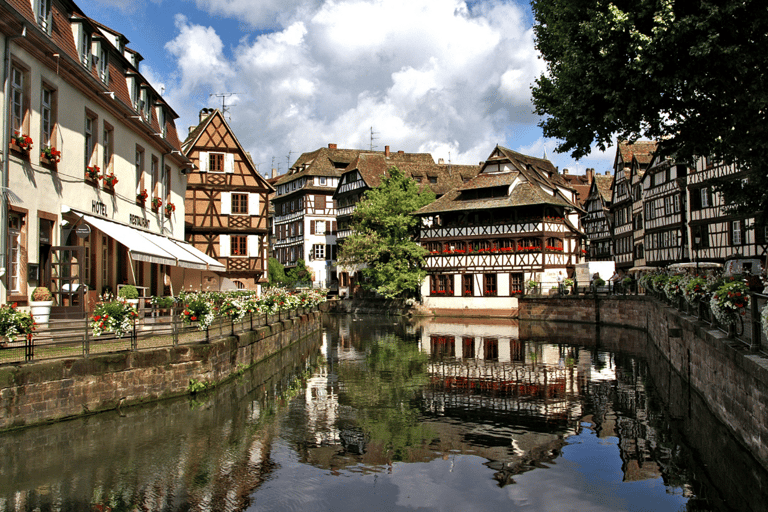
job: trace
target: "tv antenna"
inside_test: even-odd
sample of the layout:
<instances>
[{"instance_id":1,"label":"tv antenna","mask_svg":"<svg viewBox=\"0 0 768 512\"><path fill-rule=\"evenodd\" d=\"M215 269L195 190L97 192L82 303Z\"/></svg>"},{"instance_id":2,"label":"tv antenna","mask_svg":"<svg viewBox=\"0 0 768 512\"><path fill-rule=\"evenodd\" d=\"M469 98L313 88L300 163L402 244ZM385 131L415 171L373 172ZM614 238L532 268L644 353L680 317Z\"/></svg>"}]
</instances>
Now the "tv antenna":
<instances>
[{"instance_id":1,"label":"tv antenna","mask_svg":"<svg viewBox=\"0 0 768 512\"><path fill-rule=\"evenodd\" d=\"M208 96L211 97L216 97L221 98L221 111L222 115L229 113L231 107L226 105L226 99L232 96L241 93L230 92L232 93L213 93ZM231 115L227 118L231 121Z\"/></svg>"},{"instance_id":2,"label":"tv antenna","mask_svg":"<svg viewBox=\"0 0 768 512\"><path fill-rule=\"evenodd\" d=\"M377 147L374 145L374 141L379 138L375 136L381 133L379 132L374 132L372 125L370 128L370 150L372 151Z\"/></svg>"}]
</instances>

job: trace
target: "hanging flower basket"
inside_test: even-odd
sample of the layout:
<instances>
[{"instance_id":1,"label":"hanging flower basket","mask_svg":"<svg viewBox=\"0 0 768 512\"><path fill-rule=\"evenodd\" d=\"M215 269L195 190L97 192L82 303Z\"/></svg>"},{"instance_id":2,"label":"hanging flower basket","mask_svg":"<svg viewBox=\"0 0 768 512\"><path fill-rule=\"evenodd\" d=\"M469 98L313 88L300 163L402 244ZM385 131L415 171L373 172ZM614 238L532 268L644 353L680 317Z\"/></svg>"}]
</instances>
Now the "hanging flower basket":
<instances>
[{"instance_id":1,"label":"hanging flower basket","mask_svg":"<svg viewBox=\"0 0 768 512\"><path fill-rule=\"evenodd\" d=\"M51 164L57 164L60 162L61 152L54 147L48 146L42 150L41 154L41 158L48 160Z\"/></svg>"},{"instance_id":2,"label":"hanging flower basket","mask_svg":"<svg viewBox=\"0 0 768 512\"><path fill-rule=\"evenodd\" d=\"M98 166L95 165L86 167L86 178L93 181L98 181L100 178L100 169Z\"/></svg>"}]
</instances>

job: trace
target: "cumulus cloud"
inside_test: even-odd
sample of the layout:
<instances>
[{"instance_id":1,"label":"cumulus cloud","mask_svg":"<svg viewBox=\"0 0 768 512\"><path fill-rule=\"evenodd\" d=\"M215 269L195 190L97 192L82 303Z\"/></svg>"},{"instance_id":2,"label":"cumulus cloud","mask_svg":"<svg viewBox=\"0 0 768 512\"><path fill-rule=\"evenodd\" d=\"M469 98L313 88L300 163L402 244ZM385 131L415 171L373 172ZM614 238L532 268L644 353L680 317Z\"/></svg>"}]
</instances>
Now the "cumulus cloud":
<instances>
[{"instance_id":1,"label":"cumulus cloud","mask_svg":"<svg viewBox=\"0 0 768 512\"><path fill-rule=\"evenodd\" d=\"M496 144L507 145L517 135L535 133L537 120L531 108L530 85L545 66L536 54L528 14L517 5L492 0L470 6L459 0L329 0L324 3L288 3L291 15L279 21L280 29L243 39L227 48L213 28L196 25L183 16L176 16L177 36L165 46L177 63L177 75L169 81L169 100L182 117L182 124L195 124L199 107L219 105L190 102L190 95L205 101L204 93L231 91L242 93L232 98L231 123L244 146L268 169L274 156L283 171L299 152L310 151L332 142L348 148L369 148L372 128L378 150L389 144L393 150L425 151L457 163L475 163L486 158ZM229 0L199 6L233 16L257 26L273 3Z\"/></svg>"}]
</instances>

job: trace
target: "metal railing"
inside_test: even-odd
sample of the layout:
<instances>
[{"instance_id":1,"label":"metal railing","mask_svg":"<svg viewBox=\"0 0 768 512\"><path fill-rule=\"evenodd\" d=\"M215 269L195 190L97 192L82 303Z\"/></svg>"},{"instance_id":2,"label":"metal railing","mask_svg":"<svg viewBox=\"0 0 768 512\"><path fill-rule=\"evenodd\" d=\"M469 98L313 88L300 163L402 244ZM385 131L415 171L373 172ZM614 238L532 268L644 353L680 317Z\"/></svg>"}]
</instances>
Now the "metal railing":
<instances>
[{"instance_id":1,"label":"metal railing","mask_svg":"<svg viewBox=\"0 0 768 512\"><path fill-rule=\"evenodd\" d=\"M249 331L310 312L311 308L302 308L271 314L249 314L237 322L218 316L207 329L201 330L197 321L187 325L181 321L182 307L163 309L152 306L143 309L143 315L133 323L131 331L118 338L111 331L95 337L90 318L74 320L50 320L45 324L38 325L35 335L26 340L8 341L0 344L0 364L18 364L45 360L83 358L98 354L133 351L209 342Z\"/></svg>"}]
</instances>

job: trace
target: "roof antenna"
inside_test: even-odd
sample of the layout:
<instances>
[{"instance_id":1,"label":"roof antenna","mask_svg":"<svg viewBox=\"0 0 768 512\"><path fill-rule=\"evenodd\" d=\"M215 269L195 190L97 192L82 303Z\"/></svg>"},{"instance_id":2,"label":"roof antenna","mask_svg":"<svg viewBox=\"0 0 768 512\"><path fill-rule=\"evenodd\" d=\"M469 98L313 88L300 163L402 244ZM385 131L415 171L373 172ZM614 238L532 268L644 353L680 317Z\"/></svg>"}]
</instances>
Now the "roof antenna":
<instances>
[{"instance_id":1,"label":"roof antenna","mask_svg":"<svg viewBox=\"0 0 768 512\"><path fill-rule=\"evenodd\" d=\"M215 93L209 94L209 97L220 97L222 102L221 111L222 115L229 113L231 107L226 105L226 99L232 96L241 93L236 93ZM228 120L231 121L231 116L228 116Z\"/></svg>"},{"instance_id":2,"label":"roof antenna","mask_svg":"<svg viewBox=\"0 0 768 512\"><path fill-rule=\"evenodd\" d=\"M374 144L374 140L378 139L379 138L374 136L380 134L380 132L374 132L372 125L370 128L370 151L373 151L376 147Z\"/></svg>"}]
</instances>

